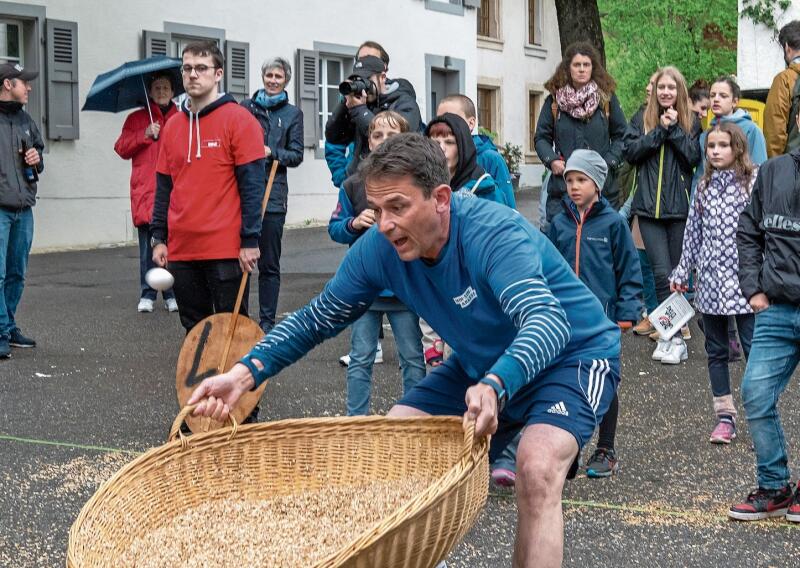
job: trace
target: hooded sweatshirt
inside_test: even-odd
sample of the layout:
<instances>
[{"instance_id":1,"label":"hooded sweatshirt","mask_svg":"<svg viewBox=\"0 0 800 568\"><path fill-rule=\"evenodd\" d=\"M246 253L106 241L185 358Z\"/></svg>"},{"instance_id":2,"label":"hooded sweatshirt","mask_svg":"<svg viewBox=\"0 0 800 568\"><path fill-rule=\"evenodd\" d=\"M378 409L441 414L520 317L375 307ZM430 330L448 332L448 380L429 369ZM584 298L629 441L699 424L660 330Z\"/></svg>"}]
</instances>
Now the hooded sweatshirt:
<instances>
[{"instance_id":1,"label":"hooded sweatshirt","mask_svg":"<svg viewBox=\"0 0 800 568\"><path fill-rule=\"evenodd\" d=\"M712 127L721 121L724 122L732 122L742 129L746 137L748 145L748 150L751 161L756 165L760 165L767 160L767 151L765 138L761 130L753 121L749 113L743 109L736 109L731 115L722 117L714 117L711 122ZM697 185L705 170L706 160L705 146L709 131L707 130L700 135L701 165L696 169L693 181L693 193Z\"/></svg>"},{"instance_id":2,"label":"hooded sweatshirt","mask_svg":"<svg viewBox=\"0 0 800 568\"><path fill-rule=\"evenodd\" d=\"M452 132L456 141L458 158L455 171L450 180L450 186L454 193L460 193L464 195L472 195L500 203L504 203L494 180L477 162L477 150L467 124L460 116L450 113L446 113L432 120L426 128L425 135L429 137L433 126L440 123L446 124Z\"/></svg>"},{"instance_id":3,"label":"hooded sweatshirt","mask_svg":"<svg viewBox=\"0 0 800 568\"><path fill-rule=\"evenodd\" d=\"M495 145L487 135L472 135L477 151L477 159L478 163L486 172L490 174L495 181L499 195L503 198L501 202L510 207L516 209L516 204L511 177L508 167L505 161Z\"/></svg>"},{"instance_id":4,"label":"hooded sweatshirt","mask_svg":"<svg viewBox=\"0 0 800 568\"><path fill-rule=\"evenodd\" d=\"M167 242L170 260L184 261L238 258L240 248L254 248L258 246L261 224L261 208L266 182L263 132L257 120L230 95L223 95L197 113L190 112L188 98L182 105L179 114L170 119L161 131L161 145L157 168L157 187L152 222L152 236Z\"/></svg>"}]
</instances>

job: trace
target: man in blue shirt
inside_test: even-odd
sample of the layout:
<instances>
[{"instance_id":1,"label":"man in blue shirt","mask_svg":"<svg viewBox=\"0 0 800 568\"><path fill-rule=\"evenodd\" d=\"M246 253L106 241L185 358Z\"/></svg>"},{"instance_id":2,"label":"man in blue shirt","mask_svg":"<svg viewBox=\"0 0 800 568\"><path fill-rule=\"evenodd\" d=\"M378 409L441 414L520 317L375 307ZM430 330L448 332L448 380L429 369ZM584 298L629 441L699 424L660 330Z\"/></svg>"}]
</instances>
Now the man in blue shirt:
<instances>
[{"instance_id":1,"label":"man in blue shirt","mask_svg":"<svg viewBox=\"0 0 800 568\"><path fill-rule=\"evenodd\" d=\"M518 454L517 492L519 519L514 566L560 566L563 553L561 494L566 476L581 446L588 441L614 395L619 379L620 334L617 326L605 317L603 308L549 241L517 212L496 203L452 195L446 161L436 142L409 132L392 137L368 156L359 169L365 181L369 206L376 211L376 223L351 247L337 272L317 297L278 325L229 372L206 380L198 386L189 403L200 403L194 413L224 420L241 395L302 357L317 344L335 335L360 316L383 289L391 289L410 309L427 320L455 352L392 407L389 416L459 415L476 422L477 435L494 434L491 452L499 453L520 428L525 428Z\"/></svg>"}]
</instances>

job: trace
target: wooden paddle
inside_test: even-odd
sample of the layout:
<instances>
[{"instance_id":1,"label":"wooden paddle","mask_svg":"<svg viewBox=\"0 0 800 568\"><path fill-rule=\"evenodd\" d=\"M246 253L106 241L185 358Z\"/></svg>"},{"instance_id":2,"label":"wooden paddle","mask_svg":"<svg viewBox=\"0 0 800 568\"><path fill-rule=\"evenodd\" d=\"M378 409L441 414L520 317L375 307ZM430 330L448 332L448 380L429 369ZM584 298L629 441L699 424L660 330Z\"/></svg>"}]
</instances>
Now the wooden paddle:
<instances>
[{"instance_id":1,"label":"wooden paddle","mask_svg":"<svg viewBox=\"0 0 800 568\"><path fill-rule=\"evenodd\" d=\"M263 338L264 334L259 325L251 319L239 313L249 274L244 271L232 313L218 313L205 318L195 325L185 338L179 356L176 371L176 391L179 404L183 409L194 390L203 379L225 372L230 369L229 360L236 361L245 355ZM242 396L231 413L239 423L247 417L257 405L266 386L266 381L256 390ZM192 432L208 431L222 427L223 423L206 418L190 415L185 419ZM272 165L261 209L262 220L268 202L279 162L275 160Z\"/></svg>"}]
</instances>

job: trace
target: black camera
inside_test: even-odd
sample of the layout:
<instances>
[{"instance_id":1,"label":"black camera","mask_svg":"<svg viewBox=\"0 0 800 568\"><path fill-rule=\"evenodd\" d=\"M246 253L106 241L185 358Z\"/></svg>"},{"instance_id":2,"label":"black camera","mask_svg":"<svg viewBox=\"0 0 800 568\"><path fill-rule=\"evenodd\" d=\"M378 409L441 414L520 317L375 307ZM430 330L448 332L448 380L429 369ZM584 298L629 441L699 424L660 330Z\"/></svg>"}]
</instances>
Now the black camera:
<instances>
[{"instance_id":1,"label":"black camera","mask_svg":"<svg viewBox=\"0 0 800 568\"><path fill-rule=\"evenodd\" d=\"M339 85L338 90L344 96L356 94L358 96L364 91L369 93L372 87L372 82L357 75L353 75Z\"/></svg>"}]
</instances>

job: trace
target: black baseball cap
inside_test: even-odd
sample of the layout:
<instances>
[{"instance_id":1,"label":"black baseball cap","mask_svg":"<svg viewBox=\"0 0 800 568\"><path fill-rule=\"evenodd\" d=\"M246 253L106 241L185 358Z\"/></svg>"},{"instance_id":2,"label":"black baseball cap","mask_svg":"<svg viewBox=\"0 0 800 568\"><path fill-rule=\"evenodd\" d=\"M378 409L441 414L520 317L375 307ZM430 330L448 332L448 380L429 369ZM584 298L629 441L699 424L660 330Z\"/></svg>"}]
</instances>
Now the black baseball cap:
<instances>
[{"instance_id":1,"label":"black baseball cap","mask_svg":"<svg viewBox=\"0 0 800 568\"><path fill-rule=\"evenodd\" d=\"M386 68L384 62L379 58L371 55L367 55L357 60L353 67L352 75L356 75L364 79L369 79L372 75L384 72Z\"/></svg>"},{"instance_id":2,"label":"black baseball cap","mask_svg":"<svg viewBox=\"0 0 800 568\"><path fill-rule=\"evenodd\" d=\"M17 64L6 63L0 65L0 83L6 79L21 79L24 81L30 81L37 78L40 72L36 71L31 71L25 70L21 65Z\"/></svg>"}]
</instances>

